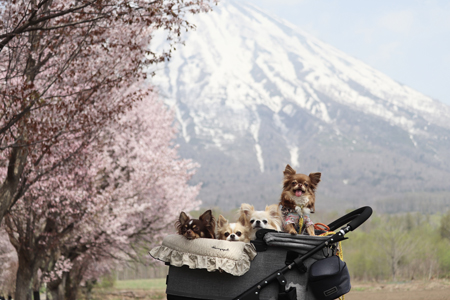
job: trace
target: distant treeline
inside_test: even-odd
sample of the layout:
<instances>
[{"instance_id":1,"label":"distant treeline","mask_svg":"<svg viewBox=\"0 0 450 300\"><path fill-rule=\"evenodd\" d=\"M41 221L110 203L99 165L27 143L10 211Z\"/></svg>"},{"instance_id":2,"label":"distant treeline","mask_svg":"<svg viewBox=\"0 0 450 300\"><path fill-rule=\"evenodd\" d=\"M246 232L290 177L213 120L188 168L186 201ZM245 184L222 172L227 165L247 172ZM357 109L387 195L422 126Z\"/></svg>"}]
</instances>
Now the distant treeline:
<instances>
[{"instance_id":1,"label":"distant treeline","mask_svg":"<svg viewBox=\"0 0 450 300\"><path fill-rule=\"evenodd\" d=\"M422 213L386 214L381 215L375 214L360 228L349 234L350 239L343 244L344 259L347 263L352 277L357 279L372 280L395 280L430 279L440 277L450 277L450 210L445 213L431 215Z\"/></svg>"},{"instance_id":2,"label":"distant treeline","mask_svg":"<svg viewBox=\"0 0 450 300\"><path fill-rule=\"evenodd\" d=\"M395 213L418 212L429 214L444 212L450 208L450 192L419 192L415 193L409 193L383 199L376 202L374 208L380 213L388 213L390 214Z\"/></svg>"}]
</instances>

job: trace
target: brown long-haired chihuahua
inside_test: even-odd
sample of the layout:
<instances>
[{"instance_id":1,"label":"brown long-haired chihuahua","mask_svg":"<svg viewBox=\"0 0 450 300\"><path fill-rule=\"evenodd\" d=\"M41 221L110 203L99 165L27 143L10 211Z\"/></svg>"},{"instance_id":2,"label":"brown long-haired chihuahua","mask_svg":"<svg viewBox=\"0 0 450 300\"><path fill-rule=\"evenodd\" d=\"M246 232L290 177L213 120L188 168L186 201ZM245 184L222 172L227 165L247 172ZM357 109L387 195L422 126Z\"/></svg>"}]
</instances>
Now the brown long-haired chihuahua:
<instances>
[{"instance_id":1,"label":"brown long-haired chihuahua","mask_svg":"<svg viewBox=\"0 0 450 300\"><path fill-rule=\"evenodd\" d=\"M321 173L310 173L309 175L299 174L288 164L283 172L284 176L283 183L283 190L281 194L280 203L282 207L282 211L295 211L300 214L304 213L309 214L309 212L314 213L315 209L315 192L321 177ZM284 225L284 230L292 234L297 234L294 224L286 223ZM315 235L313 226L310 226L306 228L309 235Z\"/></svg>"},{"instance_id":2,"label":"brown long-haired chihuahua","mask_svg":"<svg viewBox=\"0 0 450 300\"><path fill-rule=\"evenodd\" d=\"M215 220L212 214L211 210L207 210L197 219L192 219L183 212L182 211L180 215L178 220L175 225L179 234L184 236L189 240L200 238L210 238L215 239Z\"/></svg>"}]
</instances>

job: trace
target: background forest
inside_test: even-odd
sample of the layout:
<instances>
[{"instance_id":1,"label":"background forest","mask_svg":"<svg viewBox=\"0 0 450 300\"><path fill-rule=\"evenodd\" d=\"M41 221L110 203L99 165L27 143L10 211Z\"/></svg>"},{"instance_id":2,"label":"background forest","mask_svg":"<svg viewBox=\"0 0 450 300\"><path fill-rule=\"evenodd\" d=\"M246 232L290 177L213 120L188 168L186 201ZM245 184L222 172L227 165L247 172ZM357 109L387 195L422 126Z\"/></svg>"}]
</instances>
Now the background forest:
<instances>
[{"instance_id":1,"label":"background forest","mask_svg":"<svg viewBox=\"0 0 450 300\"><path fill-rule=\"evenodd\" d=\"M353 278L365 280L400 280L431 279L441 277L449 278L450 272L450 230L450 211L443 215L430 215L419 213L410 213L394 215L382 215L376 214L365 224L351 235L349 241L343 242L344 258L348 263L351 274Z\"/></svg>"}]
</instances>

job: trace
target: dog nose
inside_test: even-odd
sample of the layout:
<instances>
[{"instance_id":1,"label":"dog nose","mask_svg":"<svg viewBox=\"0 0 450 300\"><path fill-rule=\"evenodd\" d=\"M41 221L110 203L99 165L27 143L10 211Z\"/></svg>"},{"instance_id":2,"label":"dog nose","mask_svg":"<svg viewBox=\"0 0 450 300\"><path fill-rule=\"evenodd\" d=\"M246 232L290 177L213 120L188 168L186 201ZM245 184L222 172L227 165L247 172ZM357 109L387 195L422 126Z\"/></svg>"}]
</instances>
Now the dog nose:
<instances>
[{"instance_id":1,"label":"dog nose","mask_svg":"<svg viewBox=\"0 0 450 300\"><path fill-rule=\"evenodd\" d=\"M236 235L235 237L235 234L231 234L230 237L230 239L235 239Z\"/></svg>"},{"instance_id":2,"label":"dog nose","mask_svg":"<svg viewBox=\"0 0 450 300\"><path fill-rule=\"evenodd\" d=\"M258 219L255 223L258 225L261 223L260 219L259 221Z\"/></svg>"}]
</instances>

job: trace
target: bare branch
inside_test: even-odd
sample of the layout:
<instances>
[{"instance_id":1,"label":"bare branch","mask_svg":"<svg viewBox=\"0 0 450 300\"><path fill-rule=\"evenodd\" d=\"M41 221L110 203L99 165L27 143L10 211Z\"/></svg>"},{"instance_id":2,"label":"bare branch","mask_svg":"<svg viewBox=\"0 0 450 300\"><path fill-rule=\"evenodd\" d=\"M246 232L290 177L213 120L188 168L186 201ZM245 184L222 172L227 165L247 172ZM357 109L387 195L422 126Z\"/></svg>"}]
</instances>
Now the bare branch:
<instances>
[{"instance_id":1,"label":"bare branch","mask_svg":"<svg viewBox=\"0 0 450 300\"><path fill-rule=\"evenodd\" d=\"M42 7L42 5L49 0L44 0L46 1L41 2L39 6L33 11L27 21L21 26L8 33L0 35L3 40L0 43L0 53L6 45L16 36L25 32L26 31L30 31L32 26L42 23L46 21L72 13L78 11L91 5L97 1L86 2L86 4L75 7L53 14L49 15L36 19L34 19L36 15L38 10ZM39 30L42 28L35 28L35 30Z\"/></svg>"}]
</instances>

